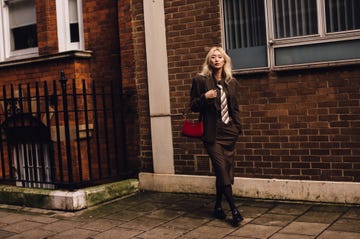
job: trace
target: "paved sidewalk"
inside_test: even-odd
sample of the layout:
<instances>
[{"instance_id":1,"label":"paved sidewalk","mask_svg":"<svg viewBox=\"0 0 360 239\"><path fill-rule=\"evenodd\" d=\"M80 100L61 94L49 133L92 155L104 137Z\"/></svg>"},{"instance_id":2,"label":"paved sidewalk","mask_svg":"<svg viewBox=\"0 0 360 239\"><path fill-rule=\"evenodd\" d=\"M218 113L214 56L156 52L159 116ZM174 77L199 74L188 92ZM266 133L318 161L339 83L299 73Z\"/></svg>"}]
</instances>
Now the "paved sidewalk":
<instances>
[{"instance_id":1,"label":"paved sidewalk","mask_svg":"<svg viewBox=\"0 0 360 239\"><path fill-rule=\"evenodd\" d=\"M132 196L117 200L75 213L17 207L2 205L0 209L0 238L53 239L61 238L92 239L118 238L145 239L218 239L222 238L231 239L260 238L283 239L360 239L360 206L353 206L257 200L237 198L236 202L245 219L240 226L235 228L230 225L228 221L222 221L211 217L215 196L166 193L142 192Z\"/></svg>"}]
</instances>

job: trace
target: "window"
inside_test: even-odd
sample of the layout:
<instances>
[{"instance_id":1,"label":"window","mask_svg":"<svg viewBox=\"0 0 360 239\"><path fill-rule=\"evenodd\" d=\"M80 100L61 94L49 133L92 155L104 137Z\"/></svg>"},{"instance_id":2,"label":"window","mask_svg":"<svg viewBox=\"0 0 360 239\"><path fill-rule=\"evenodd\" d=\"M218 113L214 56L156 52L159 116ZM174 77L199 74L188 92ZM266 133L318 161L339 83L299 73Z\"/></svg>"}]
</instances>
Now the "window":
<instances>
[{"instance_id":1,"label":"window","mask_svg":"<svg viewBox=\"0 0 360 239\"><path fill-rule=\"evenodd\" d=\"M70 42L79 42L79 24L78 13L77 0L69 0L69 19L70 37Z\"/></svg>"},{"instance_id":2,"label":"window","mask_svg":"<svg viewBox=\"0 0 360 239\"><path fill-rule=\"evenodd\" d=\"M275 38L285 38L290 37L312 35L317 33L317 20L316 1L312 0L308 1L297 1L289 0L291 1L274 0L274 6L273 10L274 20L274 32Z\"/></svg>"},{"instance_id":3,"label":"window","mask_svg":"<svg viewBox=\"0 0 360 239\"><path fill-rule=\"evenodd\" d=\"M341 1L329 0L325 0L326 14L326 26L327 32L336 32L352 30L360 29L360 16L359 12L360 6L360 2L356 0L345 0Z\"/></svg>"},{"instance_id":4,"label":"window","mask_svg":"<svg viewBox=\"0 0 360 239\"><path fill-rule=\"evenodd\" d=\"M360 60L360 24L360 1L356 0L223 0L224 32L225 47L232 58L235 69L273 68L294 65L322 63L332 61Z\"/></svg>"},{"instance_id":5,"label":"window","mask_svg":"<svg viewBox=\"0 0 360 239\"><path fill-rule=\"evenodd\" d=\"M12 153L15 175L16 181L16 185L19 186L33 188L46 188L53 189L54 187L52 179L51 166L50 167L49 145L41 143L36 143L20 143L12 147Z\"/></svg>"},{"instance_id":6,"label":"window","mask_svg":"<svg viewBox=\"0 0 360 239\"><path fill-rule=\"evenodd\" d=\"M56 0L57 16L59 48L60 52L64 51L73 50L80 50L84 49L83 36L82 13L82 9L81 0Z\"/></svg>"},{"instance_id":7,"label":"window","mask_svg":"<svg viewBox=\"0 0 360 239\"><path fill-rule=\"evenodd\" d=\"M33 54L37 54L38 49L37 48L38 44L37 37L37 24L36 17L35 0L4 0L1 3L0 15L2 24L0 28L0 37L4 40L0 42L0 60L4 60L13 57L21 55Z\"/></svg>"},{"instance_id":8,"label":"window","mask_svg":"<svg viewBox=\"0 0 360 239\"><path fill-rule=\"evenodd\" d=\"M266 31L265 15L264 0L224 0L224 12L225 38L226 46L228 53L233 60L234 68L242 68L265 67L267 66ZM254 55L258 56L257 58L253 57Z\"/></svg>"}]
</instances>

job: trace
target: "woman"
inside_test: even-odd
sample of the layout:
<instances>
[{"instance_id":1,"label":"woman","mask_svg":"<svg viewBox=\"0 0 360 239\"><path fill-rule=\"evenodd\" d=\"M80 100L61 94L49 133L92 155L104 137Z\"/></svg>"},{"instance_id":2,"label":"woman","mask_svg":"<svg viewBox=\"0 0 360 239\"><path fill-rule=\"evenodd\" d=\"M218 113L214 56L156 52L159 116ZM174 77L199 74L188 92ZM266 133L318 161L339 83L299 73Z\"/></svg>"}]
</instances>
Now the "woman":
<instances>
[{"instance_id":1,"label":"woman","mask_svg":"<svg viewBox=\"0 0 360 239\"><path fill-rule=\"evenodd\" d=\"M239 134L241 130L240 120L237 97L237 82L232 75L231 59L221 47L212 47L208 53L203 64L203 68L200 74L192 79L191 98L190 108L194 112L200 112L204 125L204 133L202 140L207 151L210 157L215 171L216 179L216 201L214 211L214 216L219 219L225 219L226 215L221 205L222 199L222 195L224 195L230 207L232 215L232 224L237 227L243 218L235 206L232 191L232 185L234 182L234 161L235 145Z\"/></svg>"}]
</instances>

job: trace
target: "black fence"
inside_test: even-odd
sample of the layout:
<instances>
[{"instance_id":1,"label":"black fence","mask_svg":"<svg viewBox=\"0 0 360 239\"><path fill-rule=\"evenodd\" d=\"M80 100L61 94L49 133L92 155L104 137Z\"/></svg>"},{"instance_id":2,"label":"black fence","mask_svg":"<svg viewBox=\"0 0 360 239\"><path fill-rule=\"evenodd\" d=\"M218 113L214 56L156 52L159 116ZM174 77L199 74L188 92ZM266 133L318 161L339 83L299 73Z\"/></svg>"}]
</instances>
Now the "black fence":
<instances>
[{"instance_id":1,"label":"black fence","mask_svg":"<svg viewBox=\"0 0 360 239\"><path fill-rule=\"evenodd\" d=\"M94 81L88 82L84 80L67 80L61 72L61 80L49 82L37 82L32 84L4 85L0 94L0 120L1 124L0 133L0 181L4 184L14 184L22 187L53 188L62 188L73 189L115 180L127 178L128 172L125 150L124 125L122 114L122 104L121 89L112 82L108 82L97 85Z\"/></svg>"}]
</instances>

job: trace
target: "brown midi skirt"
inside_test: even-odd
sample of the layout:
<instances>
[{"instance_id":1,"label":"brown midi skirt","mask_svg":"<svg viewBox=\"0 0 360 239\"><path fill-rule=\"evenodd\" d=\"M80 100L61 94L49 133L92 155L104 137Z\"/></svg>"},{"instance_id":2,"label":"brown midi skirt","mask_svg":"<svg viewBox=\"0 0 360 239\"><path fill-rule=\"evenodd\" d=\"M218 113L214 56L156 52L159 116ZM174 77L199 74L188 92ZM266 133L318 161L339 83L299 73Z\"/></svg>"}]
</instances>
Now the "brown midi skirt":
<instances>
[{"instance_id":1,"label":"brown midi skirt","mask_svg":"<svg viewBox=\"0 0 360 239\"><path fill-rule=\"evenodd\" d=\"M216 185L229 185L234 183L234 163L235 145L238 138L239 132L235 125L231 122L227 125L221 122L217 122L217 132L216 139L214 143L210 143L204 142L205 147L211 159L215 173L216 177Z\"/></svg>"}]
</instances>

